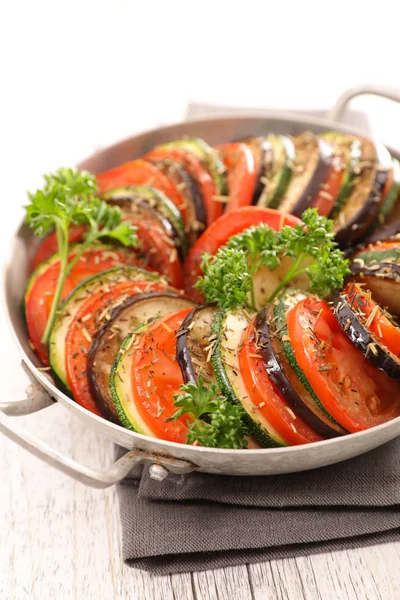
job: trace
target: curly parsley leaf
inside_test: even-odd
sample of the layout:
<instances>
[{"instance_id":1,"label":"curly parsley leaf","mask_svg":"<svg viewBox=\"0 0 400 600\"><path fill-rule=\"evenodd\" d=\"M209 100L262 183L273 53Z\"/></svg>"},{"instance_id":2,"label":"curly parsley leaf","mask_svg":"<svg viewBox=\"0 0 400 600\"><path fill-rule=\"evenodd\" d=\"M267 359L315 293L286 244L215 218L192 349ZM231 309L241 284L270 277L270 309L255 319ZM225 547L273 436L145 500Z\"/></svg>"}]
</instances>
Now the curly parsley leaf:
<instances>
[{"instance_id":1,"label":"curly parsley leaf","mask_svg":"<svg viewBox=\"0 0 400 600\"><path fill-rule=\"evenodd\" d=\"M60 300L65 279L90 245L104 238L110 238L117 241L126 246L133 246L137 243L136 229L128 222L122 221L122 214L119 208L109 205L96 196L97 186L95 178L90 172L68 168L61 168L57 171L44 176L45 185L43 189L29 194L30 204L26 206L26 222L33 230L35 234L41 236L49 232L54 228L56 233L60 260L60 273L50 313L42 339L43 343L47 343ZM70 225L85 225L87 229L82 242L74 257L69 261L69 229Z\"/></svg>"},{"instance_id":2,"label":"curly parsley leaf","mask_svg":"<svg viewBox=\"0 0 400 600\"><path fill-rule=\"evenodd\" d=\"M290 257L292 261L282 280L267 300L270 301L295 278L304 273L308 275L311 292L321 296L341 287L345 276L348 272L347 262L334 240L333 222L319 215L315 209L308 209L303 215L303 223L292 227L286 226L276 231L264 224L250 228L231 238L226 245L220 248L214 257L203 255L202 268L204 276L200 277L195 287L201 291L208 302L216 302L220 308L231 309L241 306L246 306L254 310L257 308L253 284L254 275L261 266L273 271L280 266L283 257Z\"/></svg>"},{"instance_id":3,"label":"curly parsley leaf","mask_svg":"<svg viewBox=\"0 0 400 600\"><path fill-rule=\"evenodd\" d=\"M174 395L174 405L179 408L173 416L165 421L176 420L186 413L192 420L188 422L188 429L187 444L197 443L203 446L225 448L234 448L238 449L247 447L247 442L244 438L246 429L242 422L243 411L240 407L230 404L219 392L218 387L214 382L206 386L203 379L199 376L198 383L190 382L181 386L181 393Z\"/></svg>"}]
</instances>

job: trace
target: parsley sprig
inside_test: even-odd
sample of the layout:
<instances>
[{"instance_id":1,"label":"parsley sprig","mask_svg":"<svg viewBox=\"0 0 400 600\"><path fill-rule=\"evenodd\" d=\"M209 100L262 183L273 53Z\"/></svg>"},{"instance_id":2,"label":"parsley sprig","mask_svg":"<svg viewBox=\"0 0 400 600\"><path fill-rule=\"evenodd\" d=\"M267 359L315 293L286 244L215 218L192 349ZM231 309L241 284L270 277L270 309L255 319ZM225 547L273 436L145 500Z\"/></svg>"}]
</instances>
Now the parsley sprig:
<instances>
[{"instance_id":1,"label":"parsley sprig","mask_svg":"<svg viewBox=\"0 0 400 600\"><path fill-rule=\"evenodd\" d=\"M333 222L319 215L315 209L308 209L303 215L303 224L292 227L286 226L277 232L264 224L252 227L231 238L226 245L220 248L214 257L204 254L201 267L205 275L200 278L195 287L201 291L209 303L217 303L221 308L232 309L242 305L256 311L256 301L253 283L253 278L258 269L263 266L273 271L279 266L284 257L292 257L292 262L287 272L266 302L271 301L295 278L304 273L308 274L310 291L320 296L324 296L330 292L341 287L345 276L349 271L347 267L348 262L334 240Z\"/></svg>"},{"instance_id":2,"label":"parsley sprig","mask_svg":"<svg viewBox=\"0 0 400 600\"><path fill-rule=\"evenodd\" d=\"M26 223L33 229L35 234L39 236L45 235L54 228L56 233L60 260L60 272L54 296L50 313L42 339L42 343L47 343L61 297L63 287L66 279L74 267L91 244L103 238L110 238L117 241L125 246L134 246L137 241L134 228L129 222L123 221L121 212L118 207L108 205L96 196L97 187L95 177L88 172L67 168L61 168L54 173L44 176L45 186L40 190L28 194L31 203L26 206ZM69 226L82 224L88 228L82 242L78 247L73 258L69 261Z\"/></svg>"},{"instance_id":3,"label":"parsley sprig","mask_svg":"<svg viewBox=\"0 0 400 600\"><path fill-rule=\"evenodd\" d=\"M187 438L187 444L199 443L203 446L240 449L247 447L247 442L244 438L246 429L242 422L242 409L238 406L231 404L219 393L218 386L214 383L210 383L207 387L200 376L197 383L189 382L181 386L181 393L174 395L174 406L180 407L173 416L165 421L176 420L185 413L194 420L188 422L189 431Z\"/></svg>"}]
</instances>

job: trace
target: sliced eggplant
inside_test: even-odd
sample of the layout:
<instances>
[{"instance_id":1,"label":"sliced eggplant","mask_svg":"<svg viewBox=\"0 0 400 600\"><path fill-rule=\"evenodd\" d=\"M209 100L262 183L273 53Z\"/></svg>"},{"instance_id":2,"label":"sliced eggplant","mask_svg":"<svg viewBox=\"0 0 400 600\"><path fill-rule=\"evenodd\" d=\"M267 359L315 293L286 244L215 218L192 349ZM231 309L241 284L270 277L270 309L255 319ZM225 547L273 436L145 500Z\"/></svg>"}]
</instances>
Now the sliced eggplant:
<instances>
[{"instance_id":1,"label":"sliced eggplant","mask_svg":"<svg viewBox=\"0 0 400 600\"><path fill-rule=\"evenodd\" d=\"M258 205L273 208L277 208L282 197L286 191L292 177L296 156L295 147L292 138L281 135L269 134L264 140L271 145L272 151L272 158L266 166L266 170L261 181L263 188L260 196L257 202Z\"/></svg>"},{"instance_id":2,"label":"sliced eggplant","mask_svg":"<svg viewBox=\"0 0 400 600\"><path fill-rule=\"evenodd\" d=\"M336 240L343 248L351 245L361 237L376 216L382 203L384 190L390 174L391 166L391 158L389 152L381 144L375 145L365 138L362 142L362 155L359 167L360 174L353 183L353 189L346 202L339 212L334 220L334 230L336 234Z\"/></svg>"},{"instance_id":3,"label":"sliced eggplant","mask_svg":"<svg viewBox=\"0 0 400 600\"><path fill-rule=\"evenodd\" d=\"M204 201L200 190L198 184L195 180L181 164L176 161L168 159L151 161L158 169L172 181L179 190L184 198L187 217L187 221L185 229L190 245L193 245L200 234L206 227L206 215Z\"/></svg>"},{"instance_id":4,"label":"sliced eggplant","mask_svg":"<svg viewBox=\"0 0 400 600\"><path fill-rule=\"evenodd\" d=\"M304 211L311 206L321 187L326 180L332 163L333 155L332 149L329 144L322 139L307 131L295 137L294 142L296 157L296 161L292 168L294 172L286 192L281 199L279 205L279 210L288 213L301 217Z\"/></svg>"},{"instance_id":5,"label":"sliced eggplant","mask_svg":"<svg viewBox=\"0 0 400 600\"><path fill-rule=\"evenodd\" d=\"M95 293L108 290L112 286L124 281L136 281L140 282L147 281L150 283L156 281L168 283L159 276L135 267L129 267L125 266L107 270L93 276L83 282L75 288L64 301L57 313L57 317L52 328L49 341L49 358L50 364L57 377L68 390L69 388L66 370L65 341L69 327L83 303Z\"/></svg>"},{"instance_id":6,"label":"sliced eggplant","mask_svg":"<svg viewBox=\"0 0 400 600\"><path fill-rule=\"evenodd\" d=\"M164 144L161 148L181 149L193 155L204 164L212 177L216 185L218 194L222 196L227 194L227 187L225 175L225 167L216 150L200 138L193 138L187 137Z\"/></svg>"},{"instance_id":7,"label":"sliced eggplant","mask_svg":"<svg viewBox=\"0 0 400 600\"><path fill-rule=\"evenodd\" d=\"M177 334L176 355L177 361L181 369L184 381L187 382L192 381L196 382L200 376L207 383L215 380L214 372L210 361L213 347L213 341L216 339L212 336L211 329L213 320L217 311L216 307L211 305L197 307L187 315L180 328Z\"/></svg>"},{"instance_id":8,"label":"sliced eggplant","mask_svg":"<svg viewBox=\"0 0 400 600\"><path fill-rule=\"evenodd\" d=\"M347 296L338 292L331 294L328 300L332 306L335 316L343 330L356 347L377 367L382 370L390 377L396 380L400 380L400 358L395 355L381 343L377 336L370 332L363 322L366 320L364 313L358 314L356 305L348 301Z\"/></svg>"},{"instance_id":9,"label":"sliced eggplant","mask_svg":"<svg viewBox=\"0 0 400 600\"><path fill-rule=\"evenodd\" d=\"M131 333L140 325L144 325L169 313L193 306L193 302L175 293L169 292L151 292L144 294L140 294L130 298L112 312L110 319L97 333L93 338L88 355L88 380L99 410L110 420L118 422L118 415L111 394L109 384L111 369L118 353L122 342L127 335Z\"/></svg>"},{"instance_id":10,"label":"sliced eggplant","mask_svg":"<svg viewBox=\"0 0 400 600\"><path fill-rule=\"evenodd\" d=\"M188 241L185 232L185 227L180 212L172 202L161 192L152 187L138 186L124 186L126 187L115 188L104 193L103 198L108 202L119 206L126 217L133 215L137 217L142 217L144 221L149 218L158 221L176 246L181 262L185 258L188 248Z\"/></svg>"},{"instance_id":11,"label":"sliced eggplant","mask_svg":"<svg viewBox=\"0 0 400 600\"><path fill-rule=\"evenodd\" d=\"M385 241L393 239L400 239L400 218L396 220L388 223L383 226L376 229L366 236L363 240L363 244L367 245L373 243L381 241Z\"/></svg>"},{"instance_id":12,"label":"sliced eggplant","mask_svg":"<svg viewBox=\"0 0 400 600\"><path fill-rule=\"evenodd\" d=\"M282 319L277 319L274 313L274 307L271 305L258 313L255 324L257 332L257 342L269 376L293 410L300 418L324 438L331 438L346 434L345 430L329 415L313 392L310 385L306 386L306 378L298 366L291 347L287 330L285 316L283 326ZM293 295L291 301L296 302L305 295Z\"/></svg>"},{"instance_id":13,"label":"sliced eggplant","mask_svg":"<svg viewBox=\"0 0 400 600\"><path fill-rule=\"evenodd\" d=\"M390 313L398 317L400 316L400 265L395 263L386 262L382 262L366 265L356 259L349 266L351 273L349 278L361 283L370 291L373 298L380 306L387 308Z\"/></svg>"}]
</instances>

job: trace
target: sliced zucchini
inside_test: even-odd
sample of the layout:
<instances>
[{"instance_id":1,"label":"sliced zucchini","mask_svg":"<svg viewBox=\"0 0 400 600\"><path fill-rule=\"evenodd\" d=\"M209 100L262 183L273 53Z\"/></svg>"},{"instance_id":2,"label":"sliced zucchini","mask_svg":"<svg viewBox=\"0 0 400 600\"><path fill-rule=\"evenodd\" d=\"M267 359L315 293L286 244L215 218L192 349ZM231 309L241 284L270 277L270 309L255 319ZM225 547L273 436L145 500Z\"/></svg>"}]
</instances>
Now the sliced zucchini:
<instances>
[{"instance_id":1,"label":"sliced zucchini","mask_svg":"<svg viewBox=\"0 0 400 600\"><path fill-rule=\"evenodd\" d=\"M263 266L258 269L253 278L253 283L255 298L256 309L259 310L264 307L273 293L284 278L293 264L293 259L290 257L283 257L279 266L273 271ZM305 291L309 289L309 279L306 273L303 273L291 280L290 285ZM302 268L306 268L314 260L311 258L306 258L302 264Z\"/></svg>"},{"instance_id":2,"label":"sliced zucchini","mask_svg":"<svg viewBox=\"0 0 400 600\"><path fill-rule=\"evenodd\" d=\"M211 359L214 370L216 380L222 392L230 403L240 405L244 411L243 420L247 426L252 437L263 447L277 447L286 446L287 443L259 411L255 412L254 407L249 398L244 382L240 373L238 351L250 321L249 317L241 310L216 312L212 327L212 332L216 340Z\"/></svg>"},{"instance_id":3,"label":"sliced zucchini","mask_svg":"<svg viewBox=\"0 0 400 600\"><path fill-rule=\"evenodd\" d=\"M193 303L178 294L170 292L150 292L132 297L127 300L112 312L110 320L106 322L93 338L88 355L88 380L97 405L101 412L111 420L118 421L118 412L109 386L111 370L121 346L121 342L142 324L142 329L149 323L169 313L193 306Z\"/></svg>"},{"instance_id":4,"label":"sliced zucchini","mask_svg":"<svg viewBox=\"0 0 400 600\"><path fill-rule=\"evenodd\" d=\"M210 359L212 351L214 338L211 332L213 320L217 311L216 307L212 305L199 306L189 313L183 322L180 329L177 334L176 355L177 361L181 369L185 383L191 381L197 382L199 376L207 383L215 380L214 373Z\"/></svg>"},{"instance_id":5,"label":"sliced zucchini","mask_svg":"<svg viewBox=\"0 0 400 600\"><path fill-rule=\"evenodd\" d=\"M272 165L264 176L264 187L257 202L258 205L273 208L278 208L279 203L289 184L293 174L293 165L295 164L296 156L295 147L292 139L287 136L271 134L264 139L271 144L272 150Z\"/></svg>"},{"instance_id":6,"label":"sliced zucchini","mask_svg":"<svg viewBox=\"0 0 400 600\"><path fill-rule=\"evenodd\" d=\"M328 143L307 131L293 138L296 156L296 160L292 168L294 172L286 191L279 203L279 210L283 212L290 213L300 217L307 208L311 206L313 201L319 192L321 186L327 179L332 161L332 150Z\"/></svg>"},{"instance_id":7,"label":"sliced zucchini","mask_svg":"<svg viewBox=\"0 0 400 600\"><path fill-rule=\"evenodd\" d=\"M358 170L359 174L353 182L353 187L347 201L341 209L334 220L334 228L337 242L343 247L349 246L362 236L378 213L383 197L383 192L389 176L392 164L390 154L381 144L375 145L368 140L362 139L362 155Z\"/></svg>"},{"instance_id":8,"label":"sliced zucchini","mask_svg":"<svg viewBox=\"0 0 400 600\"><path fill-rule=\"evenodd\" d=\"M123 213L128 216L131 214L140 214L144 211L144 219L149 213L158 220L159 220L166 231L174 241L181 259L183 261L188 250L188 242L182 217L177 207L161 191L149 186L125 186L106 191L103 195L104 200L110 203L114 203L120 206Z\"/></svg>"},{"instance_id":9,"label":"sliced zucchini","mask_svg":"<svg viewBox=\"0 0 400 600\"><path fill-rule=\"evenodd\" d=\"M396 380L400 380L400 358L392 353L387 347L382 344L378 337L371 332L366 325L366 315L361 311L357 311L357 304L351 301L343 294L336 292L330 295L329 300L332 305L335 316L343 330L356 347L362 352L365 357L369 360L377 367L382 370L390 377Z\"/></svg>"},{"instance_id":10,"label":"sliced zucchini","mask_svg":"<svg viewBox=\"0 0 400 600\"><path fill-rule=\"evenodd\" d=\"M218 152L203 140L199 138L193 138L187 137L164 144L161 148L181 149L195 156L198 160L204 164L212 177L216 185L218 195L227 195L227 187L225 175L225 167L218 154Z\"/></svg>"},{"instance_id":11,"label":"sliced zucchini","mask_svg":"<svg viewBox=\"0 0 400 600\"><path fill-rule=\"evenodd\" d=\"M68 381L66 372L65 341L69 327L83 303L95 293L103 290L108 290L111 286L123 281L165 281L157 274L153 274L147 271L134 267L117 267L100 273L89 278L76 287L63 302L57 314L57 317L52 328L49 341L49 361L52 368L56 375L65 387L69 389Z\"/></svg>"},{"instance_id":12,"label":"sliced zucchini","mask_svg":"<svg viewBox=\"0 0 400 600\"><path fill-rule=\"evenodd\" d=\"M257 176L256 183L253 195L252 202L253 205L258 204L260 198L265 186L265 183L272 172L273 156L273 152L271 143L267 139L266 137L253 137L242 140L250 149L253 155Z\"/></svg>"},{"instance_id":13,"label":"sliced zucchini","mask_svg":"<svg viewBox=\"0 0 400 600\"><path fill-rule=\"evenodd\" d=\"M360 252L358 252L354 260L360 264L370 265L373 263L387 262L396 263L400 264L400 239L398 245L393 245L393 247L380 249L379 244L372 247L368 249L368 248Z\"/></svg>"},{"instance_id":14,"label":"sliced zucchini","mask_svg":"<svg viewBox=\"0 0 400 600\"><path fill-rule=\"evenodd\" d=\"M296 290L289 290L278 298L267 312L263 311L258 316L256 326L262 338L260 342L261 352L267 365L267 370L272 380L280 389L288 403L292 405L293 410L312 428L324 437L334 437L346 433L342 426L329 414L315 393L305 374L297 363L288 333L286 317L286 313L301 300L306 296Z\"/></svg>"},{"instance_id":15,"label":"sliced zucchini","mask_svg":"<svg viewBox=\"0 0 400 600\"><path fill-rule=\"evenodd\" d=\"M393 170L393 176L392 183L388 192L384 199L380 209L376 218L376 221L374 225L374 228L387 222L399 198L400 192L400 163L396 158L392 158Z\"/></svg>"},{"instance_id":16,"label":"sliced zucchini","mask_svg":"<svg viewBox=\"0 0 400 600\"><path fill-rule=\"evenodd\" d=\"M334 205L328 218L335 218L346 202L352 190L355 178L359 172L359 165L361 158L361 141L354 136L335 132L327 132L319 136L332 146L333 150L334 156L339 158L341 162L341 166L344 170L343 178L339 194L335 201Z\"/></svg>"}]
</instances>

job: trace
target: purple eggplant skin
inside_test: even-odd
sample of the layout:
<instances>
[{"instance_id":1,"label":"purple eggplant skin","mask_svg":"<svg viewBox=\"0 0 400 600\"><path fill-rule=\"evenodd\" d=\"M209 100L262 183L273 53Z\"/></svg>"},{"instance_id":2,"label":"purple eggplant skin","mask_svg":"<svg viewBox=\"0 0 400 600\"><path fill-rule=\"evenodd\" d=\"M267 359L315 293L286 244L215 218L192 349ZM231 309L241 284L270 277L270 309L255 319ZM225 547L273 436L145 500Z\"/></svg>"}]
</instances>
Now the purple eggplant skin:
<instances>
[{"instance_id":1,"label":"purple eggplant skin","mask_svg":"<svg viewBox=\"0 0 400 600\"><path fill-rule=\"evenodd\" d=\"M398 317L400 316L400 265L395 263L387 262L381 262L368 265L362 265L355 260L349 266L351 272L346 280L354 280L365 284L366 288L370 290L373 298L379 305L387 308L390 313Z\"/></svg>"},{"instance_id":2,"label":"purple eggplant skin","mask_svg":"<svg viewBox=\"0 0 400 600\"><path fill-rule=\"evenodd\" d=\"M337 292L330 294L327 300L332 307L335 316L343 330L355 346L362 352L364 356L378 368L383 371L391 378L400 381L400 359L393 354L383 346L379 341L362 323L352 308L345 296ZM376 351L371 351L371 343Z\"/></svg>"},{"instance_id":3,"label":"purple eggplant skin","mask_svg":"<svg viewBox=\"0 0 400 600\"><path fill-rule=\"evenodd\" d=\"M321 420L315 413L311 411L291 384L284 371L271 342L271 333L267 318L267 309L265 308L258 313L255 323L258 339L257 343L267 371L270 378L295 413L300 418L324 438L330 438L339 437L343 435Z\"/></svg>"},{"instance_id":4,"label":"purple eggplant skin","mask_svg":"<svg viewBox=\"0 0 400 600\"><path fill-rule=\"evenodd\" d=\"M387 167L384 160L381 164L376 165L375 175L373 184L368 196L359 210L336 232L335 239L342 249L355 244L354 243L360 238L376 216L379 210L382 200L384 189L388 180L390 172Z\"/></svg>"},{"instance_id":5,"label":"purple eggplant skin","mask_svg":"<svg viewBox=\"0 0 400 600\"><path fill-rule=\"evenodd\" d=\"M322 139L316 138L319 150L319 158L312 177L303 192L301 196L291 211L293 215L301 218L302 214L310 207L320 191L321 185L324 184L327 179L332 164L333 156L333 151L330 145Z\"/></svg>"},{"instance_id":6,"label":"purple eggplant skin","mask_svg":"<svg viewBox=\"0 0 400 600\"><path fill-rule=\"evenodd\" d=\"M101 385L99 377L96 367L96 359L101 351L103 354L106 350L111 359L107 360L111 367L119 350L122 339L117 335L109 335L118 320L123 319L128 322L127 315L131 307L139 302L144 302L149 299L159 298L167 302L169 298L177 299L179 298L184 299L184 297L177 293L165 291L137 294L129 298L122 304L114 309L110 316L110 320L105 322L103 326L99 328L93 338L89 349L87 361L87 374L90 390L101 413L109 420L115 423L120 424L116 410L107 384Z\"/></svg>"},{"instance_id":7,"label":"purple eggplant skin","mask_svg":"<svg viewBox=\"0 0 400 600\"><path fill-rule=\"evenodd\" d=\"M396 239L396 238L400 240L400 218L392 222L382 226L376 229L372 232L366 237L362 241L362 245L366 245L379 242Z\"/></svg>"},{"instance_id":8,"label":"purple eggplant skin","mask_svg":"<svg viewBox=\"0 0 400 600\"><path fill-rule=\"evenodd\" d=\"M177 333L176 352L176 358L182 373L184 383L193 382L197 383L197 379L190 354L187 344L187 338L188 328L198 312L204 307L200 306L195 308L187 315L182 323L180 328Z\"/></svg>"}]
</instances>

